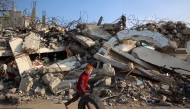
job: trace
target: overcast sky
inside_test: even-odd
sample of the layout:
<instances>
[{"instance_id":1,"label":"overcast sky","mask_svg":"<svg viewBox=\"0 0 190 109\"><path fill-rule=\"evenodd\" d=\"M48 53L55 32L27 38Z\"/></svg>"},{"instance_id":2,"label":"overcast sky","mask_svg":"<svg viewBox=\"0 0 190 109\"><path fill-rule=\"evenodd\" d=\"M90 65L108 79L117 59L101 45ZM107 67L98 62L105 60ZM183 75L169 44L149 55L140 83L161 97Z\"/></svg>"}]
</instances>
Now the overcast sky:
<instances>
[{"instance_id":1,"label":"overcast sky","mask_svg":"<svg viewBox=\"0 0 190 109\"><path fill-rule=\"evenodd\" d=\"M103 17L103 23L111 23L117 19L123 14L125 14L128 19L132 19L132 22L136 23L138 21L133 19L144 20L144 19L149 20L154 20L158 21L159 19L163 19L175 21L182 21L190 23L190 0L37 0L36 6L37 8L37 16L42 19L42 11L45 11L48 17L60 17L65 20L69 21L74 20L78 20L80 16L80 12L83 17L84 22L94 22L92 21L98 22L98 20L102 15ZM17 11L22 11L26 9L28 14L31 13L32 9L31 2L34 0L14 0L16 4Z\"/></svg>"}]
</instances>

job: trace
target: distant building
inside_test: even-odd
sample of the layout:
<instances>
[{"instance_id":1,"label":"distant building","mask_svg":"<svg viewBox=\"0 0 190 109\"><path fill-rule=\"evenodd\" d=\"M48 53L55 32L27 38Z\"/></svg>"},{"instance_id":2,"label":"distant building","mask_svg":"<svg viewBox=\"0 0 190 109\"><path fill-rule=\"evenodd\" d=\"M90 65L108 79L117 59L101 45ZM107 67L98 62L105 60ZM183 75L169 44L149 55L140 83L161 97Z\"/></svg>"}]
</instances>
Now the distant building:
<instances>
[{"instance_id":1,"label":"distant building","mask_svg":"<svg viewBox=\"0 0 190 109\"><path fill-rule=\"evenodd\" d=\"M14 4L12 10L1 10L2 14L2 16L0 16L0 23L1 23L3 27L10 26L21 26L23 21L22 20L22 11L16 11L16 8Z\"/></svg>"}]
</instances>

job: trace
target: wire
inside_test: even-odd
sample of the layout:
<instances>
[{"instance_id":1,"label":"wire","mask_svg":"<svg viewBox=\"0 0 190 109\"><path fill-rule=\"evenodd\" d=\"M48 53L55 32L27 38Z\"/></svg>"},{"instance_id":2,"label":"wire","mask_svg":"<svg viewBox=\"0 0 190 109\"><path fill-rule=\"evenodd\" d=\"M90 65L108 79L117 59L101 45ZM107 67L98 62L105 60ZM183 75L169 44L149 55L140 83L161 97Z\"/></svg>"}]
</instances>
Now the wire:
<instances>
[{"instance_id":1,"label":"wire","mask_svg":"<svg viewBox=\"0 0 190 109\"><path fill-rule=\"evenodd\" d=\"M187 12L184 14L175 19L176 20L190 12L189 10L188 12Z\"/></svg>"}]
</instances>

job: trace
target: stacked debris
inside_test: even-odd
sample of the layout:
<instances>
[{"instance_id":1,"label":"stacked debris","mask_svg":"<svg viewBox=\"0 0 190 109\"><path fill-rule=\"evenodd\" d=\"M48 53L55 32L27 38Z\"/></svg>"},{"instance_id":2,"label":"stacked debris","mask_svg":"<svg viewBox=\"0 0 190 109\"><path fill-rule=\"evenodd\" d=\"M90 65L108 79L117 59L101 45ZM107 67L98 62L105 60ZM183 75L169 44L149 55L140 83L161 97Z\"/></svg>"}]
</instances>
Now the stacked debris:
<instances>
[{"instance_id":1,"label":"stacked debris","mask_svg":"<svg viewBox=\"0 0 190 109\"><path fill-rule=\"evenodd\" d=\"M58 101L66 100L71 98L75 91L75 86L77 81L85 66L89 63L93 65L94 69L90 78L89 82L91 85L93 92L100 97L104 101L105 105L116 105L120 103L132 106L136 106L161 105L167 106L176 105L185 105L190 102L189 100L190 80L189 82L190 68L189 58L190 52L190 44L188 36L190 36L190 29L184 24L180 22L165 22L153 23L139 26L134 29L126 29L126 19L123 15L120 20L114 24L101 24L102 16L100 19L98 24L78 23L74 29L70 29L68 26L64 27L54 23L45 25L40 23L38 23L21 28L20 27L8 28L2 27L0 35L1 46L0 53L3 61L1 63L1 81L0 86L1 98L4 98L15 103L32 100L38 98L52 99Z\"/></svg>"}]
</instances>

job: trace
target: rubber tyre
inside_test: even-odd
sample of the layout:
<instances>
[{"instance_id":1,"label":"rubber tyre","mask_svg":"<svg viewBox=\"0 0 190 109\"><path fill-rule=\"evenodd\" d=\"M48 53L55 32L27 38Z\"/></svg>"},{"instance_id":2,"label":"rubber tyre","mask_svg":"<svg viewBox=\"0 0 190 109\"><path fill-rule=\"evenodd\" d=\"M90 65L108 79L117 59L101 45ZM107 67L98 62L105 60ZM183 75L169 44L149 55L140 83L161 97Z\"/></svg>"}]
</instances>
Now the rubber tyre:
<instances>
[{"instance_id":1,"label":"rubber tyre","mask_svg":"<svg viewBox=\"0 0 190 109\"><path fill-rule=\"evenodd\" d=\"M85 109L85 105L88 101L89 102L95 106L96 108L97 109L105 109L104 105L103 104L103 103L99 97L93 94L88 94L90 95L83 96L80 100L78 104L78 109Z\"/></svg>"}]
</instances>

